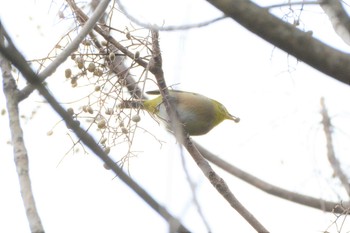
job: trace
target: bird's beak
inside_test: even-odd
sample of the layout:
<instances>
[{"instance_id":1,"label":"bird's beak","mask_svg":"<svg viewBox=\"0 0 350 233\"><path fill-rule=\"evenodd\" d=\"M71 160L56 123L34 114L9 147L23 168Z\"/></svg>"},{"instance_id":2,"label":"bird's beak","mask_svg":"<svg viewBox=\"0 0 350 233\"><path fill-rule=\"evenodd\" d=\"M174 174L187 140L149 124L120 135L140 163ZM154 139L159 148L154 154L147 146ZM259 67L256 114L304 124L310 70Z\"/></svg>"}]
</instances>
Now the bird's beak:
<instances>
[{"instance_id":1,"label":"bird's beak","mask_svg":"<svg viewBox=\"0 0 350 233\"><path fill-rule=\"evenodd\" d=\"M238 117L236 117L230 114L230 118L228 119L232 120L237 123L240 122L240 118Z\"/></svg>"}]
</instances>

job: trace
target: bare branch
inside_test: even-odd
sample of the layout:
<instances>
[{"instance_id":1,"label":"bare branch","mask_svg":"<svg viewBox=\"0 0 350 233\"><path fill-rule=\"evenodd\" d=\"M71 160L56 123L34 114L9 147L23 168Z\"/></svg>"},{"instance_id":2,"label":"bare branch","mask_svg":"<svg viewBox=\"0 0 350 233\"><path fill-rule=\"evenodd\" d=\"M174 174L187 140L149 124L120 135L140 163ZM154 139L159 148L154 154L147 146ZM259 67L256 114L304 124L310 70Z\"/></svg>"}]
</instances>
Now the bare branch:
<instances>
[{"instance_id":1,"label":"bare branch","mask_svg":"<svg viewBox=\"0 0 350 233\"><path fill-rule=\"evenodd\" d=\"M227 16L221 16L208 21L194 24L186 25L177 25L179 26L174 25L168 26L158 25L147 23L145 23L140 20L139 20L132 15L128 13L124 6L121 2L120 0L116 0L120 10L133 22L137 24L142 27L154 30L161 31L171 31L188 30L194 28L198 28L210 25L211 24L221 20L227 18Z\"/></svg>"},{"instance_id":2,"label":"bare branch","mask_svg":"<svg viewBox=\"0 0 350 233\"><path fill-rule=\"evenodd\" d=\"M272 195L294 202L300 204L318 209L324 211L335 213L344 214L344 213L349 214L343 210L350 208L350 202L342 202L341 205L338 203L327 201L309 196L289 191L268 183L242 170L227 162L210 152L200 145L194 141L194 143L198 149L206 159L213 163L227 172L239 178L255 187Z\"/></svg>"},{"instance_id":3,"label":"bare branch","mask_svg":"<svg viewBox=\"0 0 350 233\"><path fill-rule=\"evenodd\" d=\"M85 38L88 34L94 27L97 21L101 18L105 11L110 1L111 0L103 0L98 6L94 13L84 25L79 33L73 41L57 56L55 60L48 65L38 76L41 82L42 82L48 77L56 71L57 67L63 63L71 54L73 52L77 49L79 45ZM30 95L35 88L31 85L28 85L20 92L19 101L23 100Z\"/></svg>"},{"instance_id":4,"label":"bare branch","mask_svg":"<svg viewBox=\"0 0 350 233\"><path fill-rule=\"evenodd\" d=\"M293 2L289 1L285 3L280 3L271 5L264 7L267 9L278 8L285 7L289 7L299 5L314 5L319 4L322 2L320 1L307 1L303 0L298 2Z\"/></svg>"},{"instance_id":5,"label":"bare branch","mask_svg":"<svg viewBox=\"0 0 350 233\"><path fill-rule=\"evenodd\" d=\"M194 160L207 178L215 188L226 200L257 232L268 232L264 226L242 205L230 190L226 183L212 168L208 162L201 154L198 150L182 127L177 127L182 125L176 123L179 122L178 114L171 101L170 100L169 95L166 84L165 85L164 74L162 68L162 60L159 45L158 35L158 31L151 30L152 34L152 43L153 49L152 59L150 63L150 70L153 70L153 74L154 74L158 83L160 91L162 95L164 103L166 107L167 113L170 118L172 128L178 141L181 142L191 155Z\"/></svg>"},{"instance_id":6,"label":"bare branch","mask_svg":"<svg viewBox=\"0 0 350 233\"><path fill-rule=\"evenodd\" d=\"M186 227L182 225L180 221L174 217L148 193L122 170L104 151L96 142L92 136L79 126L78 122L73 120L71 116L57 101L40 81L34 71L30 68L22 55L18 51L13 44L10 38L7 36L8 47L0 43L0 53L13 64L14 64L26 79L29 82L33 85L65 122L69 128L73 130L77 137L109 167L113 172L153 209L168 222L172 229L176 229L180 232L190 232ZM1 31L5 29L1 28Z\"/></svg>"},{"instance_id":7,"label":"bare branch","mask_svg":"<svg viewBox=\"0 0 350 233\"><path fill-rule=\"evenodd\" d=\"M248 0L207 0L212 4L228 16L239 23L247 29L279 48L292 55L309 65L322 72L334 78L343 83L350 84L350 79L349 75L350 71L350 56L325 44L302 31L270 14L267 9L262 8Z\"/></svg>"},{"instance_id":8,"label":"bare branch","mask_svg":"<svg viewBox=\"0 0 350 233\"><path fill-rule=\"evenodd\" d=\"M350 196L350 186L348 177L345 174L342 170L340 164L335 155L334 148L333 150L332 130L332 126L331 121L329 117L327 109L325 105L324 98L322 97L320 101L321 107L322 122L325 134L327 147L327 156L331 166L332 166L335 176L338 177L349 196Z\"/></svg>"},{"instance_id":9,"label":"bare branch","mask_svg":"<svg viewBox=\"0 0 350 233\"><path fill-rule=\"evenodd\" d=\"M320 5L324 11L328 16L331 22L336 33L341 37L343 41L349 45L350 45L350 19L347 14L339 0L323 0L320 4Z\"/></svg>"},{"instance_id":10,"label":"bare branch","mask_svg":"<svg viewBox=\"0 0 350 233\"><path fill-rule=\"evenodd\" d=\"M3 90L6 98L11 136L12 145L13 147L14 159L16 167L22 199L31 232L36 233L43 233L44 229L36 207L29 174L29 164L27 150L25 146L23 132L20 123L18 104L18 89L14 78L11 71L11 65L0 53L0 67L2 71L3 83ZM0 27L0 42L1 46L4 46L4 35L2 34L2 30Z\"/></svg>"},{"instance_id":11,"label":"bare branch","mask_svg":"<svg viewBox=\"0 0 350 233\"><path fill-rule=\"evenodd\" d=\"M181 158L182 166L186 176L187 181L189 185L192 195L193 202L202 221L206 228L207 233L208 232L212 232L212 230L211 230L208 222L205 217L201 207L199 201L197 197L196 186L194 182L192 180L189 172L186 166L186 162L184 152L183 154L183 149L181 149Z\"/></svg>"}]
</instances>

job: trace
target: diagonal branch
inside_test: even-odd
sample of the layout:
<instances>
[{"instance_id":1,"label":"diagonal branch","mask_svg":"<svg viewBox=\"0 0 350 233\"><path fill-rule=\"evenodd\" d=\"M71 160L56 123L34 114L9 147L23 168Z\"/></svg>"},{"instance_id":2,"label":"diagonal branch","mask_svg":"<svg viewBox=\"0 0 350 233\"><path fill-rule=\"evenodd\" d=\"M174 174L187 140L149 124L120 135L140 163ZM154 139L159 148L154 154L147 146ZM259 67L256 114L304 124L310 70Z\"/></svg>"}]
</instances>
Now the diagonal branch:
<instances>
[{"instance_id":1,"label":"diagonal branch","mask_svg":"<svg viewBox=\"0 0 350 233\"><path fill-rule=\"evenodd\" d=\"M331 22L336 33L340 36L343 41L349 45L350 45L350 19L342 5L340 1L338 0L323 0L320 4L321 7L328 16Z\"/></svg>"},{"instance_id":2,"label":"diagonal branch","mask_svg":"<svg viewBox=\"0 0 350 233\"><path fill-rule=\"evenodd\" d=\"M178 120L178 114L171 101L169 101L169 95L166 84L165 85L164 74L162 68L162 61L159 44L158 31L151 30L152 36L152 52L153 50L152 58L150 64L150 70L153 70L161 93L165 104L167 113L170 119L172 128L178 141L181 142L188 151L203 173L215 188L226 200L257 232L268 232L264 226L242 205L230 190L226 183L212 168L206 159L202 155L198 150L182 127L175 127L182 124L177 124Z\"/></svg>"},{"instance_id":3,"label":"diagonal branch","mask_svg":"<svg viewBox=\"0 0 350 233\"><path fill-rule=\"evenodd\" d=\"M31 185L31 182L29 174L29 164L26 146L25 147L23 132L20 123L18 104L19 104L18 98L18 89L14 78L11 71L11 65L0 53L0 69L2 70L3 84L3 89L6 99L11 135L14 157L19 183L21 195L31 232L36 233L43 233L44 229L36 207ZM2 47L4 44L4 36L0 27L0 43Z\"/></svg>"},{"instance_id":4,"label":"diagonal branch","mask_svg":"<svg viewBox=\"0 0 350 233\"><path fill-rule=\"evenodd\" d=\"M176 229L180 232L190 232L179 220L174 217L148 193L119 167L104 151L96 142L92 136L79 126L78 122L74 121L69 113L62 107L41 82L38 77L28 65L24 58L15 47L8 35L4 33L7 40L7 45L0 44L0 53L14 65L22 74L27 81L32 84L47 101L50 105L65 122L69 128L73 130L77 137L93 152L127 185L143 200L162 217L166 220L171 227L171 229ZM1 24L0 30L5 31Z\"/></svg>"},{"instance_id":5,"label":"diagonal branch","mask_svg":"<svg viewBox=\"0 0 350 233\"><path fill-rule=\"evenodd\" d=\"M227 15L250 31L277 47L292 55L314 68L334 78L339 81L349 85L350 81L349 72L350 74L350 56L346 53L344 53L329 46L314 38L308 34L281 20L271 14L265 9L248 0L206 0Z\"/></svg>"},{"instance_id":6,"label":"diagonal branch","mask_svg":"<svg viewBox=\"0 0 350 233\"><path fill-rule=\"evenodd\" d=\"M350 202L342 202L341 205L339 203L327 201L309 196L289 191L279 187L266 182L238 168L222 159L210 152L200 145L198 143L194 142L199 151L203 154L205 158L225 171L259 189L265 192L283 199L287 200L303 205L318 209L323 211L342 214L349 214L348 212L343 210L350 208Z\"/></svg>"},{"instance_id":7,"label":"diagonal branch","mask_svg":"<svg viewBox=\"0 0 350 233\"><path fill-rule=\"evenodd\" d=\"M327 109L325 105L324 98L321 98L321 111L323 128L325 133L327 148L327 156L331 166L332 166L335 176L338 177L349 196L350 196L350 186L348 177L345 174L342 170L339 162L335 155L334 148L333 149L332 130L332 126L331 121L329 117Z\"/></svg>"},{"instance_id":8,"label":"diagonal branch","mask_svg":"<svg viewBox=\"0 0 350 233\"><path fill-rule=\"evenodd\" d=\"M142 27L160 31L170 31L187 30L195 28L199 28L202 27L207 26L216 22L222 20L226 18L226 16L222 16L212 19L211 20L199 23L186 25L180 25L176 26L174 25L170 26L166 26L162 25L163 26L157 25L153 25L149 23L146 23L138 19L128 12L128 11L125 7L120 0L116 0L117 5L118 3L119 8L128 18L130 20L138 25Z\"/></svg>"}]
</instances>

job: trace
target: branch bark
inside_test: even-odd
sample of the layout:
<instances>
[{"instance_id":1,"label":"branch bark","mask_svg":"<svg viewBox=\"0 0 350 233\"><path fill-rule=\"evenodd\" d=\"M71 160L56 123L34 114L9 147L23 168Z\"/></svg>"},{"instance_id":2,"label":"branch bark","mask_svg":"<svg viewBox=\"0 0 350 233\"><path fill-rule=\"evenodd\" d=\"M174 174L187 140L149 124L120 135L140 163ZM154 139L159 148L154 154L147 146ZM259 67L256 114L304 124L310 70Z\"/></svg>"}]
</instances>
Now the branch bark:
<instances>
[{"instance_id":1,"label":"branch bark","mask_svg":"<svg viewBox=\"0 0 350 233\"><path fill-rule=\"evenodd\" d=\"M259 36L268 42L290 54L314 68L334 78L339 81L349 85L350 83L350 65L350 56L325 44L306 33L285 22L284 22L271 14L265 9L248 0L206 0L211 4L253 33Z\"/></svg>"},{"instance_id":2,"label":"branch bark","mask_svg":"<svg viewBox=\"0 0 350 233\"><path fill-rule=\"evenodd\" d=\"M35 201L31 185L31 182L29 174L29 163L27 151L24 141L23 132L20 123L19 111L18 104L19 104L18 97L18 89L14 77L12 76L11 65L0 53L0 69L2 70L3 84L3 91L5 95L9 120L9 124L11 133L11 138L13 149L14 157L19 183L21 195L30 229L32 233L43 233L44 229L36 207ZM4 36L0 27L0 46L4 46Z\"/></svg>"},{"instance_id":3,"label":"branch bark","mask_svg":"<svg viewBox=\"0 0 350 233\"><path fill-rule=\"evenodd\" d=\"M164 74L162 68L162 60L160 51L158 31L151 30L152 36L152 58L150 64L150 68L155 76L165 105L167 113L170 119L172 128L177 140L185 147L206 177L214 187L226 200L257 232L269 232L239 201L234 195L229 188L226 183L212 168L206 159L202 155L193 143L188 135L184 130L179 123L177 111L170 100L169 94L164 78Z\"/></svg>"},{"instance_id":4,"label":"branch bark","mask_svg":"<svg viewBox=\"0 0 350 233\"><path fill-rule=\"evenodd\" d=\"M198 143L194 142L198 149L206 159L232 175L265 192L280 198L294 202L303 205L318 209L323 211L342 214L350 214L346 210L350 208L350 202L342 202L341 204L334 202L327 201L309 196L289 191L268 183L244 171L225 161L204 148L200 145Z\"/></svg>"},{"instance_id":5,"label":"branch bark","mask_svg":"<svg viewBox=\"0 0 350 233\"><path fill-rule=\"evenodd\" d=\"M336 0L323 0L320 5L321 7L328 16L332 24L335 31L340 37L343 41L349 45L350 45L350 20L340 1Z\"/></svg>"},{"instance_id":6,"label":"branch bark","mask_svg":"<svg viewBox=\"0 0 350 233\"><path fill-rule=\"evenodd\" d=\"M342 171L341 166L337 158L336 158L333 146L332 131L332 127L333 129L331 122L327 109L325 105L324 98L321 98L320 105L321 103L321 108L322 122L326 140L327 150L327 157L336 177L338 177L347 193L350 198L350 187L349 180L345 173Z\"/></svg>"}]
</instances>

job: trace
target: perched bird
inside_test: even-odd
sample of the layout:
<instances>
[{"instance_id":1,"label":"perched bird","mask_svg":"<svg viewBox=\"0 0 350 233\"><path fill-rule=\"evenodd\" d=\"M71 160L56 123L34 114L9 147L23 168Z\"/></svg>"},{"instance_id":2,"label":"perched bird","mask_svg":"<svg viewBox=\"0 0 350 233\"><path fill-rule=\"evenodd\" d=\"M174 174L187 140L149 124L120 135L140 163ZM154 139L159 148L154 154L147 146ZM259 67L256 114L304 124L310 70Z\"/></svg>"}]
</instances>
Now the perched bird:
<instances>
[{"instance_id":1,"label":"perched bird","mask_svg":"<svg viewBox=\"0 0 350 233\"><path fill-rule=\"evenodd\" d=\"M176 108L179 117L179 121L183 124L184 129L188 134L193 136L206 134L212 129L224 120L232 120L238 123L241 119L232 115L231 115L223 105L217 101L196 93L174 90L169 90L169 94L170 100ZM139 107L145 110L158 119L166 124L166 125L169 130L169 120L163 100L159 90L154 91L148 91L147 94L154 95L160 95L152 100L130 101L125 101L119 105L122 108L137 108Z\"/></svg>"}]
</instances>

